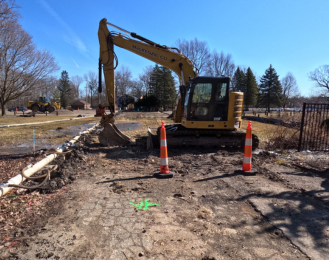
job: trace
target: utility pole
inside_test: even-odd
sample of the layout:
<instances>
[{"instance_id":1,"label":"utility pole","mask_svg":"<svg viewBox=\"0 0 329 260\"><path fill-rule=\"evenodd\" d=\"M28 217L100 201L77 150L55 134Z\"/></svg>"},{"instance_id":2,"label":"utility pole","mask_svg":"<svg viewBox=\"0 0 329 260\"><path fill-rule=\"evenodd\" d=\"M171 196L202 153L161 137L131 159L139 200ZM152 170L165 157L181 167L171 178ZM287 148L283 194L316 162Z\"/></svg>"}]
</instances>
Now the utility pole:
<instances>
[{"instance_id":1,"label":"utility pole","mask_svg":"<svg viewBox=\"0 0 329 260\"><path fill-rule=\"evenodd\" d=\"M86 85L86 103L88 103L87 94L87 82Z\"/></svg>"}]
</instances>

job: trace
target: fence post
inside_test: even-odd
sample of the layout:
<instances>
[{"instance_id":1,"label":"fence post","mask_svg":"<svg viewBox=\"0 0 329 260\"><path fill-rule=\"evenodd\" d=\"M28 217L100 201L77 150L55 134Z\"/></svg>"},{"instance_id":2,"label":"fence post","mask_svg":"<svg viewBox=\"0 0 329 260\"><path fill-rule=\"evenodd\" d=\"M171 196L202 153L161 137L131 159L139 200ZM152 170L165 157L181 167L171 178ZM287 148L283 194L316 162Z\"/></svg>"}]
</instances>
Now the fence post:
<instances>
[{"instance_id":1,"label":"fence post","mask_svg":"<svg viewBox=\"0 0 329 260\"><path fill-rule=\"evenodd\" d=\"M304 101L303 105L302 118L300 131L300 135L298 149L299 153L301 150L301 146L303 134L304 122L305 112L306 104Z\"/></svg>"}]
</instances>

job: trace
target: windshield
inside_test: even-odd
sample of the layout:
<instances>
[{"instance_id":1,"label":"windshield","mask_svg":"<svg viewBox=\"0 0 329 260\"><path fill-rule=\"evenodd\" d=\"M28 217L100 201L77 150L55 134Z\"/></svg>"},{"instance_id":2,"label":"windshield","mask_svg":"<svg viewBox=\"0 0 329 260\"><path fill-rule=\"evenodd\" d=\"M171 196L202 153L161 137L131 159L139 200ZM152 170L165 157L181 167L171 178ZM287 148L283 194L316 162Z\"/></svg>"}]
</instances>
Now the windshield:
<instances>
[{"instance_id":1,"label":"windshield","mask_svg":"<svg viewBox=\"0 0 329 260\"><path fill-rule=\"evenodd\" d=\"M45 97L44 102L45 103L49 103L50 101L51 100L47 97Z\"/></svg>"},{"instance_id":2,"label":"windshield","mask_svg":"<svg viewBox=\"0 0 329 260\"><path fill-rule=\"evenodd\" d=\"M193 95L192 103L209 103L211 98L212 88L212 84L210 83L199 83L195 85L195 87Z\"/></svg>"}]
</instances>

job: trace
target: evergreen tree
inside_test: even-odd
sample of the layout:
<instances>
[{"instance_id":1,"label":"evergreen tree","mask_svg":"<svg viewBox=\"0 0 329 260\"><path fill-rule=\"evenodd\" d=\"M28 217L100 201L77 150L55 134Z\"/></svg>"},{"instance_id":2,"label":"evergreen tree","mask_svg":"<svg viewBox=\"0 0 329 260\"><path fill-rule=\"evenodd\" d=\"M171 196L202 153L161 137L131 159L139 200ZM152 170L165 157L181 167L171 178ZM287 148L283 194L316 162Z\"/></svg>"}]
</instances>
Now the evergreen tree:
<instances>
[{"instance_id":1,"label":"evergreen tree","mask_svg":"<svg viewBox=\"0 0 329 260\"><path fill-rule=\"evenodd\" d=\"M265 107L266 107L268 111L270 111L270 107L274 107L282 105L280 103L282 93L282 89L281 84L279 80L279 77L274 69L271 64L270 66L265 72L260 81L258 99L257 104L258 102L258 106Z\"/></svg>"},{"instance_id":2,"label":"evergreen tree","mask_svg":"<svg viewBox=\"0 0 329 260\"><path fill-rule=\"evenodd\" d=\"M257 101L258 90L257 85L256 79L250 67L248 67L247 71L244 78L245 82L244 87L245 85L244 99L244 103L247 109L251 106L255 106Z\"/></svg>"},{"instance_id":3,"label":"evergreen tree","mask_svg":"<svg viewBox=\"0 0 329 260\"><path fill-rule=\"evenodd\" d=\"M68 104L68 96L71 89L70 87L70 83L69 79L68 72L64 70L61 74L61 78L59 80L59 85L57 86L58 92L59 90L60 96L61 106L65 108Z\"/></svg>"},{"instance_id":4,"label":"evergreen tree","mask_svg":"<svg viewBox=\"0 0 329 260\"><path fill-rule=\"evenodd\" d=\"M246 76L244 72L238 67L233 76L231 83L231 90L237 92L237 91L241 91L244 92L246 87L245 86L245 80Z\"/></svg>"},{"instance_id":5,"label":"evergreen tree","mask_svg":"<svg viewBox=\"0 0 329 260\"><path fill-rule=\"evenodd\" d=\"M172 106L175 101L176 97L176 92L174 83L174 79L171 73L171 70L164 67L161 67L157 65L154 68L152 76L152 86L151 90L153 95L157 98L159 107L160 106Z\"/></svg>"}]
</instances>

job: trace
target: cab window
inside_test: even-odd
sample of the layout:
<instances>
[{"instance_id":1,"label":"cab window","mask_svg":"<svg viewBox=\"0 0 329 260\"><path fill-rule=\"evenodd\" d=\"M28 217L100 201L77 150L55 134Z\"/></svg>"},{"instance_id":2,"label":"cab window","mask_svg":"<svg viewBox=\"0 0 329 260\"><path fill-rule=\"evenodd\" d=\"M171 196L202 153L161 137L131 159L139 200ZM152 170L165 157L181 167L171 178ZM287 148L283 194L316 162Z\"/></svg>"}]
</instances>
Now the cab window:
<instances>
[{"instance_id":1,"label":"cab window","mask_svg":"<svg viewBox=\"0 0 329 260\"><path fill-rule=\"evenodd\" d=\"M227 88L227 83L217 83L217 86L215 94L215 102L218 101L216 102L221 102L225 101Z\"/></svg>"},{"instance_id":2,"label":"cab window","mask_svg":"<svg viewBox=\"0 0 329 260\"><path fill-rule=\"evenodd\" d=\"M210 83L199 83L195 85L194 93L193 94L192 103L209 103L211 98L212 86L212 84Z\"/></svg>"}]
</instances>

